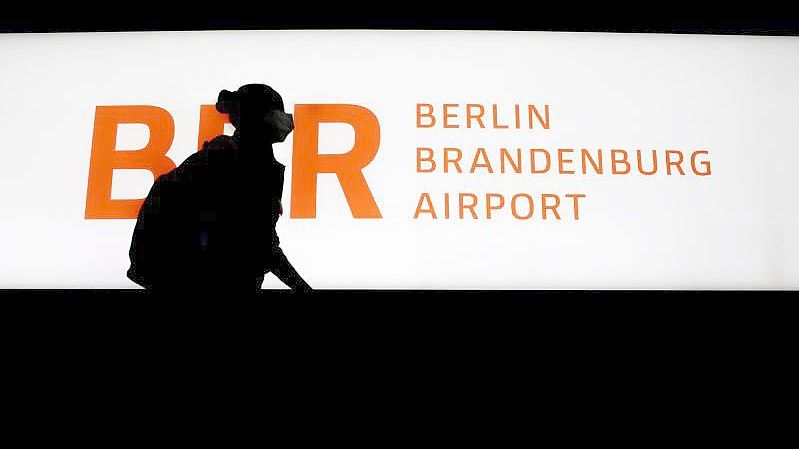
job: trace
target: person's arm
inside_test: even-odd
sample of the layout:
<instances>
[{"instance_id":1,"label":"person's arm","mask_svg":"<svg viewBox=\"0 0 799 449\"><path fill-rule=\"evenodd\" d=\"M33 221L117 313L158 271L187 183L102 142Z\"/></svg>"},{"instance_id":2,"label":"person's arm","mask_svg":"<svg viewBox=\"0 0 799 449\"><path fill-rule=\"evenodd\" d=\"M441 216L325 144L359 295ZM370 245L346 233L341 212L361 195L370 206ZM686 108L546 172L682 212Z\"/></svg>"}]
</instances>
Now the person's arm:
<instances>
[{"instance_id":1,"label":"person's arm","mask_svg":"<svg viewBox=\"0 0 799 449\"><path fill-rule=\"evenodd\" d=\"M283 252L279 247L277 247L272 249L272 259L271 270L278 279L295 291L304 293L308 292L313 290L300 275L289 261Z\"/></svg>"}]
</instances>

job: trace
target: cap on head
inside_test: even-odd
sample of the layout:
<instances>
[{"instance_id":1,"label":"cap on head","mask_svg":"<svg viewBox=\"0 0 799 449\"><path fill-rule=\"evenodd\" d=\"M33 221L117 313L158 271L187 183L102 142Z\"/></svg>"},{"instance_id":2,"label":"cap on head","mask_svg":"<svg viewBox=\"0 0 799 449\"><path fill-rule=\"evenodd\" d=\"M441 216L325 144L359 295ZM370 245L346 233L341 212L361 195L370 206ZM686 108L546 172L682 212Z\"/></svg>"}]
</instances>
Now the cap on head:
<instances>
[{"instance_id":1,"label":"cap on head","mask_svg":"<svg viewBox=\"0 0 799 449\"><path fill-rule=\"evenodd\" d=\"M284 106L282 98L276 91L269 86L264 84L248 84L242 86L234 92L223 90L220 92L216 106L217 111L228 114L235 113L239 113L244 110L256 109L261 110L265 110L278 109L284 112Z\"/></svg>"}]
</instances>

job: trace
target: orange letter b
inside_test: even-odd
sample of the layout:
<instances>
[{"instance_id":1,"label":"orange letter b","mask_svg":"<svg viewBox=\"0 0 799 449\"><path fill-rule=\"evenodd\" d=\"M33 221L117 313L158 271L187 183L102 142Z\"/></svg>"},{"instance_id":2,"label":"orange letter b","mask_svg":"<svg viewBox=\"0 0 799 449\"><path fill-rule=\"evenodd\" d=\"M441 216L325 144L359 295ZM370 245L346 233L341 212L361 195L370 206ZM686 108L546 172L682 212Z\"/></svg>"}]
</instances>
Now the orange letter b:
<instances>
[{"instance_id":1,"label":"orange letter b","mask_svg":"<svg viewBox=\"0 0 799 449\"><path fill-rule=\"evenodd\" d=\"M85 219L118 218L136 218L143 199L111 199L113 169L149 169L155 178L175 168L174 162L166 156L174 136L174 122L170 114L164 109L153 106L96 106L93 140L90 162L85 214ZM117 126L121 123L139 123L147 125L150 131L150 139L145 148L133 151L116 151Z\"/></svg>"},{"instance_id":2,"label":"orange letter b","mask_svg":"<svg viewBox=\"0 0 799 449\"><path fill-rule=\"evenodd\" d=\"M378 120L371 111L358 105L336 104L296 104L295 109L295 131L293 149L291 212L291 218L315 218L316 214L317 173L336 173L354 218L383 218L362 173L362 169L372 161L376 154L380 143L380 130ZM318 154L318 124L330 122L351 124L355 132L355 142L353 148L346 154Z\"/></svg>"}]
</instances>

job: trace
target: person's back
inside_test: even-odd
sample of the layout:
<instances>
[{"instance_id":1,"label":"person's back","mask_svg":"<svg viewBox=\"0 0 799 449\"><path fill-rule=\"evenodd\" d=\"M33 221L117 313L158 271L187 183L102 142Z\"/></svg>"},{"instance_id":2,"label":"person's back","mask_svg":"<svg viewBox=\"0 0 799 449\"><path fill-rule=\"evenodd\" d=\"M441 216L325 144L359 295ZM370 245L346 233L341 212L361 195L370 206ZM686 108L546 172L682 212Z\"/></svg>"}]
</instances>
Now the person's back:
<instances>
[{"instance_id":1,"label":"person's back","mask_svg":"<svg viewBox=\"0 0 799 449\"><path fill-rule=\"evenodd\" d=\"M141 208L131 247L131 266L128 276L135 281L147 279L148 286L154 290L193 290L249 288L256 289L259 276L263 278L264 265L270 251L272 222L271 192L267 180L271 177L267 166L238 159L233 139L228 136L220 136L205 144L202 150L192 155L176 168L158 178Z\"/></svg>"}]
</instances>

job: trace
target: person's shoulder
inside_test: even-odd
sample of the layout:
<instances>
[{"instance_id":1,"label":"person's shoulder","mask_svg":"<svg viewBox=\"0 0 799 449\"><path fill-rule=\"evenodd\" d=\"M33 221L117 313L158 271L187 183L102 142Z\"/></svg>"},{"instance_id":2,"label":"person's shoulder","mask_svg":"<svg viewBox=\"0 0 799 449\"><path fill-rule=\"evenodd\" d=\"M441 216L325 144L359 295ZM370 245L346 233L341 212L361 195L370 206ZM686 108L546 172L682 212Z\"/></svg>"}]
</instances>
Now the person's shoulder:
<instances>
[{"instance_id":1,"label":"person's shoulder","mask_svg":"<svg viewBox=\"0 0 799 449\"><path fill-rule=\"evenodd\" d=\"M209 141L205 141L202 147L202 151L207 151L211 152L218 151L227 151L236 149L237 145L235 141L232 136L224 135L219 135Z\"/></svg>"},{"instance_id":2,"label":"person's shoulder","mask_svg":"<svg viewBox=\"0 0 799 449\"><path fill-rule=\"evenodd\" d=\"M237 146L235 141L231 136L223 135L219 135L211 140L203 142L202 149L192 154L183 161L178 168L179 171L192 171L198 169L206 168L211 164L215 165L223 161L231 156L233 151Z\"/></svg>"}]
</instances>

